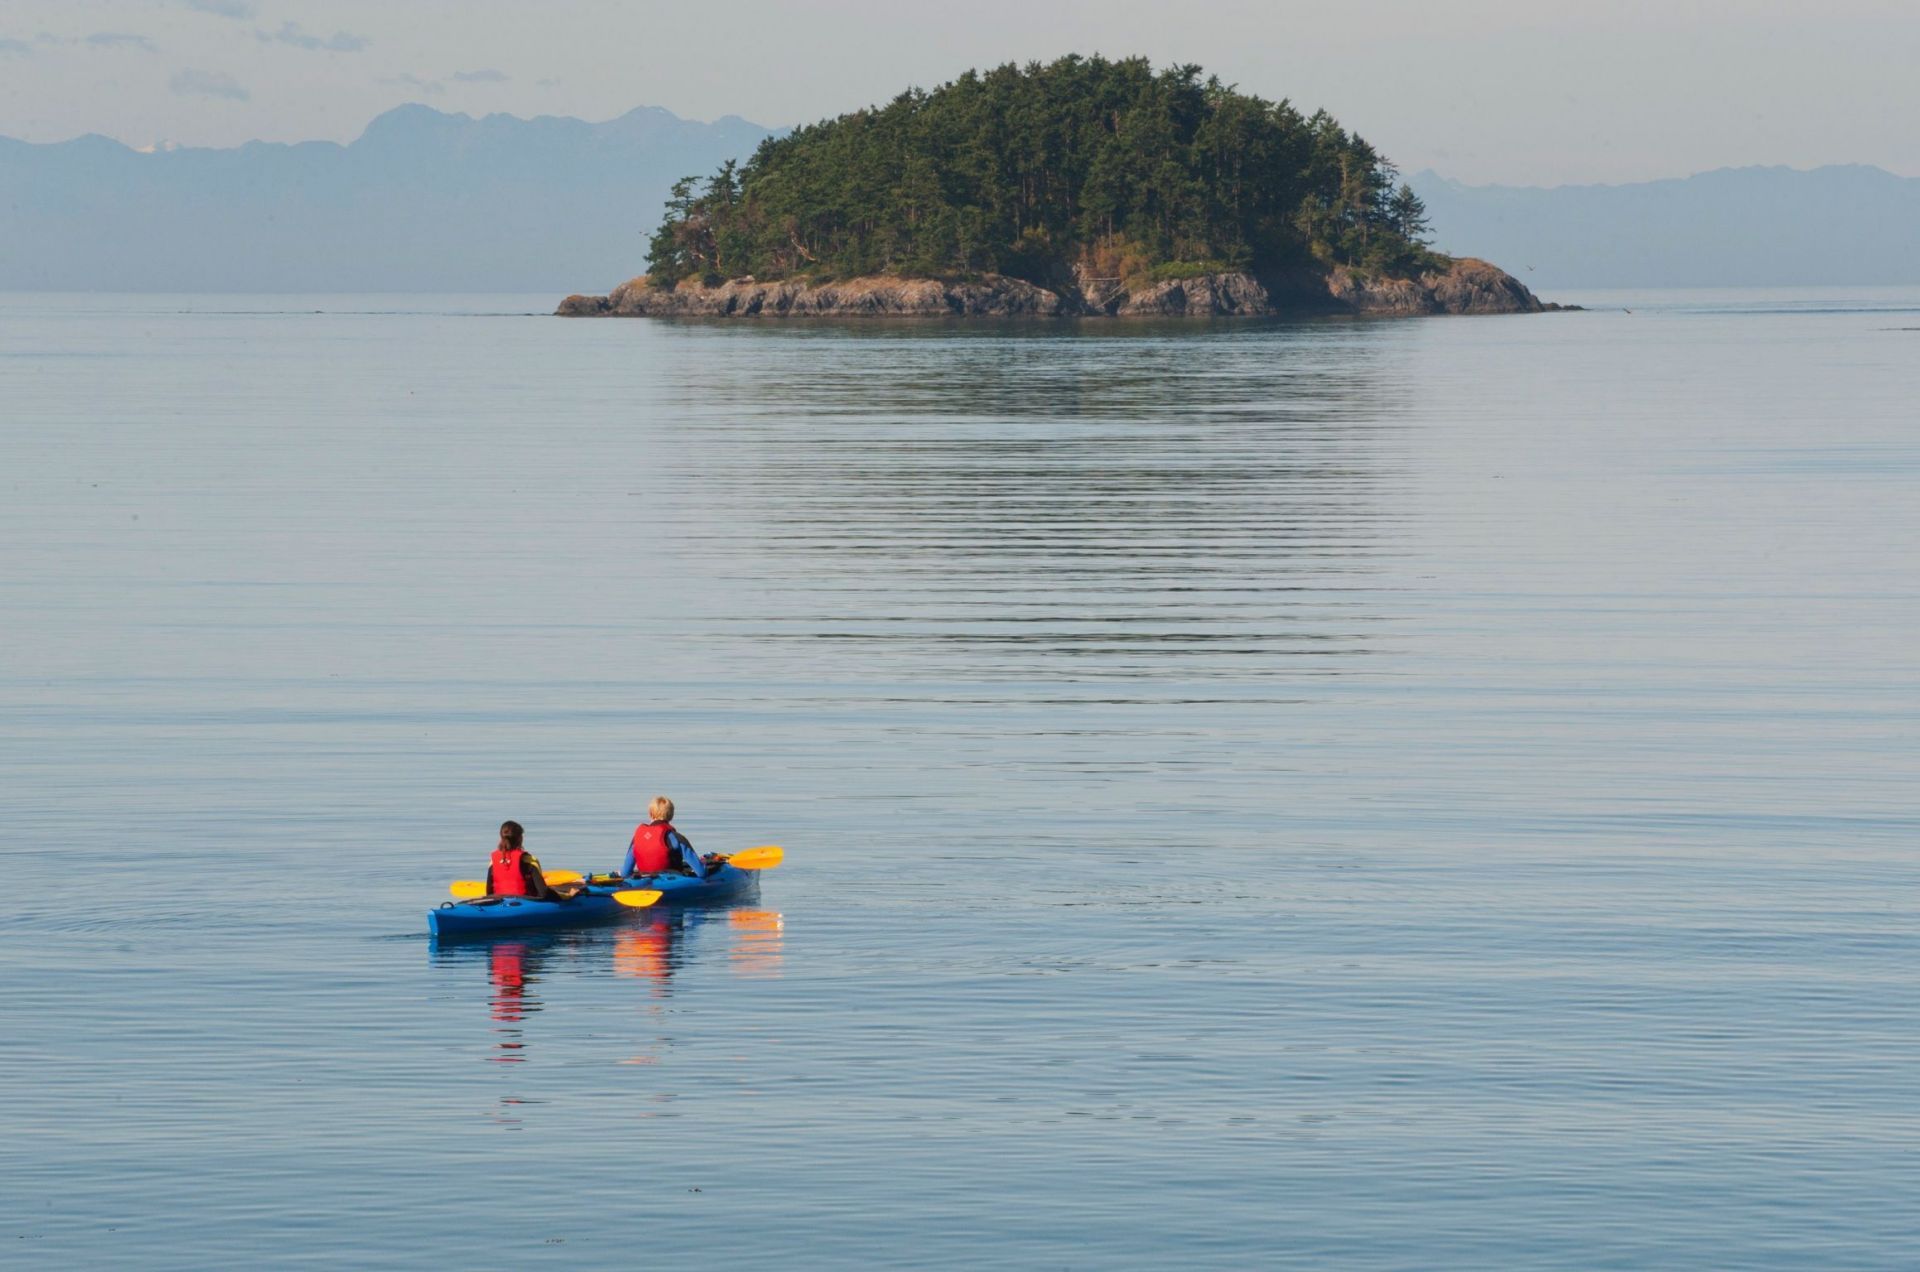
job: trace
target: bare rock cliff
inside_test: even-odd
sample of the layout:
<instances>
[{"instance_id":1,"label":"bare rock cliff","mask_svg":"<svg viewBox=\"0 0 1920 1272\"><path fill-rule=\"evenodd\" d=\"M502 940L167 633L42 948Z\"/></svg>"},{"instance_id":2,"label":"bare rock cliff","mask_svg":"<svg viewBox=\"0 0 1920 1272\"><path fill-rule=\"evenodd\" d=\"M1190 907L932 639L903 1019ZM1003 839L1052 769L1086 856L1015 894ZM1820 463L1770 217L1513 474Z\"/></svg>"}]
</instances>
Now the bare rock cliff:
<instances>
[{"instance_id":1,"label":"bare rock cliff","mask_svg":"<svg viewBox=\"0 0 1920 1272\"><path fill-rule=\"evenodd\" d=\"M652 287L644 275L619 286L606 297L569 296L557 311L564 316L795 316L818 315L861 316L1057 316L1069 311L1062 295L1017 279L990 275L978 281L958 282L873 276L832 283L809 283L789 280L760 282L748 277L709 287L688 280L670 289Z\"/></svg>"},{"instance_id":2,"label":"bare rock cliff","mask_svg":"<svg viewBox=\"0 0 1920 1272\"><path fill-rule=\"evenodd\" d=\"M709 287L689 280L671 288L654 288L643 275L603 296L569 295L556 310L561 316L902 316L1151 316L1174 317L1263 316L1319 312L1381 315L1537 313L1560 306L1543 304L1515 278L1485 261L1462 257L1443 270L1408 278L1367 277L1341 266L1323 270L1305 267L1259 277L1246 273L1213 273L1141 284L1093 276L1083 269L1057 291L998 274L960 282L875 276L828 283L740 278Z\"/></svg>"},{"instance_id":3,"label":"bare rock cliff","mask_svg":"<svg viewBox=\"0 0 1920 1272\"><path fill-rule=\"evenodd\" d=\"M1518 280L1488 262L1473 258L1460 258L1443 272L1426 272L1413 279L1365 279L1344 268L1336 266L1327 276L1326 288L1336 302L1359 313L1390 314L1500 314L1541 312L1547 308Z\"/></svg>"},{"instance_id":4,"label":"bare rock cliff","mask_svg":"<svg viewBox=\"0 0 1920 1272\"><path fill-rule=\"evenodd\" d=\"M1214 273L1129 287L1123 280L1094 278L1083 266L1075 271L1074 289L1080 313L1115 316L1254 316L1278 312L1268 288L1247 273Z\"/></svg>"}]
</instances>

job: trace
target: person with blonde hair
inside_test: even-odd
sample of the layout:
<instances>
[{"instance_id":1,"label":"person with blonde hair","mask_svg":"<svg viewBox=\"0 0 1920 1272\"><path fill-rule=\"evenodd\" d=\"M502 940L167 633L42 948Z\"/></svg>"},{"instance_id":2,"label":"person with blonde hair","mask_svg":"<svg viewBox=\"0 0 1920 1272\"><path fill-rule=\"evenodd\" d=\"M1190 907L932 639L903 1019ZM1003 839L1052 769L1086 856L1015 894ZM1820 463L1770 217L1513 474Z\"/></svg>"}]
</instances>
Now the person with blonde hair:
<instances>
[{"instance_id":1,"label":"person with blonde hair","mask_svg":"<svg viewBox=\"0 0 1920 1272\"><path fill-rule=\"evenodd\" d=\"M706 864L687 839L674 828L671 820L675 811L673 802L665 796L655 796L648 805L648 822L637 827L630 840L620 873L628 877L674 872L703 878L707 873Z\"/></svg>"}]
</instances>

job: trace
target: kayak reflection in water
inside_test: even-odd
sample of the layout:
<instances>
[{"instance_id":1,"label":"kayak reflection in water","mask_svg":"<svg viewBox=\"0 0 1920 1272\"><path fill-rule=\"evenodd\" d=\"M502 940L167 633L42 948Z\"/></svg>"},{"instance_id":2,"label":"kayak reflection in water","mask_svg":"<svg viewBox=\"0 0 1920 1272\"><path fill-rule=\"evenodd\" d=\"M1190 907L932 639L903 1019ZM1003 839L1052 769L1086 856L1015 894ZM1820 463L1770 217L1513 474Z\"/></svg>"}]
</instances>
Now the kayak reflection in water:
<instances>
[{"instance_id":1,"label":"kayak reflection in water","mask_svg":"<svg viewBox=\"0 0 1920 1272\"><path fill-rule=\"evenodd\" d=\"M524 829L519 823L510 820L501 824L498 844L490 858L486 881L489 895L500 897L525 897L544 900L569 900L581 890L582 885L563 885L555 887L548 884L538 860L523 849Z\"/></svg>"},{"instance_id":2,"label":"kayak reflection in water","mask_svg":"<svg viewBox=\"0 0 1920 1272\"><path fill-rule=\"evenodd\" d=\"M720 931L727 934L728 969L737 975L762 976L781 974L783 921L780 911L730 908L724 911L690 915L687 911L647 912L641 922L621 927L614 935L612 962L616 976L652 982L657 996L664 997L674 974L688 963L691 951Z\"/></svg>"},{"instance_id":3,"label":"kayak reflection in water","mask_svg":"<svg viewBox=\"0 0 1920 1272\"><path fill-rule=\"evenodd\" d=\"M687 838L671 825L675 809L672 799L657 795L648 804L649 821L633 831L619 874L628 878L665 873L678 873L704 879L712 863L700 857Z\"/></svg>"}]
</instances>

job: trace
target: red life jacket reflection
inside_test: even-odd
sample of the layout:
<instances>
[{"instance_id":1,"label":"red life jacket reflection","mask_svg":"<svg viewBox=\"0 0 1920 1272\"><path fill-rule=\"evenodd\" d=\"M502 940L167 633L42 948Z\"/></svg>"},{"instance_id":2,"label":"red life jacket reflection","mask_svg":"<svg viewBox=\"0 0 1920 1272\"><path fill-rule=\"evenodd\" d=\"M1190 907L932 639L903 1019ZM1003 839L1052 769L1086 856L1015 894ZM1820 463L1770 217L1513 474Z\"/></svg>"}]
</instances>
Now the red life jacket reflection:
<instances>
[{"instance_id":1,"label":"red life jacket reflection","mask_svg":"<svg viewBox=\"0 0 1920 1272\"><path fill-rule=\"evenodd\" d=\"M637 875L659 873L667 870L669 861L668 834L674 830L670 822L651 822L637 828L631 840L633 859L633 873Z\"/></svg>"},{"instance_id":2,"label":"red life jacket reflection","mask_svg":"<svg viewBox=\"0 0 1920 1272\"><path fill-rule=\"evenodd\" d=\"M528 895L522 863L526 855L523 849L497 849L492 854L489 870L489 893L499 896L519 897Z\"/></svg>"},{"instance_id":3,"label":"red life jacket reflection","mask_svg":"<svg viewBox=\"0 0 1920 1272\"><path fill-rule=\"evenodd\" d=\"M526 975L524 961L528 947L515 943L503 943L490 949L489 971L495 992L492 1002L492 1019L505 1023L515 1023L523 1019L525 1014L523 1003L526 991ZM519 1043L502 1043L503 1049L518 1049Z\"/></svg>"}]
</instances>

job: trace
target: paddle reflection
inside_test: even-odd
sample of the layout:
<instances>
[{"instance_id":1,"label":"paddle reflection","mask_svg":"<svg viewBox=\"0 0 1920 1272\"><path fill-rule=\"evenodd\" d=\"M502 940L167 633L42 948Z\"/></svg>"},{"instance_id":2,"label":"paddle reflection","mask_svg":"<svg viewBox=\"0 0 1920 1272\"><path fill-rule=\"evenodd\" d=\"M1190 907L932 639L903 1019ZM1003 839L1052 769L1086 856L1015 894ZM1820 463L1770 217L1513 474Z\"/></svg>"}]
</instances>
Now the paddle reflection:
<instances>
[{"instance_id":1,"label":"paddle reflection","mask_svg":"<svg viewBox=\"0 0 1920 1272\"><path fill-rule=\"evenodd\" d=\"M674 967L674 951L677 927L676 916L662 914L658 916L649 915L645 922L615 932L612 954L612 968L616 976L648 982L655 997L666 997Z\"/></svg>"},{"instance_id":2,"label":"paddle reflection","mask_svg":"<svg viewBox=\"0 0 1920 1272\"><path fill-rule=\"evenodd\" d=\"M734 973L745 976L780 976L783 959L783 916L779 911L742 909L727 912L731 937L730 965Z\"/></svg>"},{"instance_id":3,"label":"paddle reflection","mask_svg":"<svg viewBox=\"0 0 1920 1272\"><path fill-rule=\"evenodd\" d=\"M656 998L666 996L674 974L689 962L692 951L709 942L708 925L727 934L728 969L736 974L750 976L779 975L782 959L783 917L779 911L759 909L734 909L702 912L664 912L614 933L611 965L616 976L648 982Z\"/></svg>"}]
</instances>

